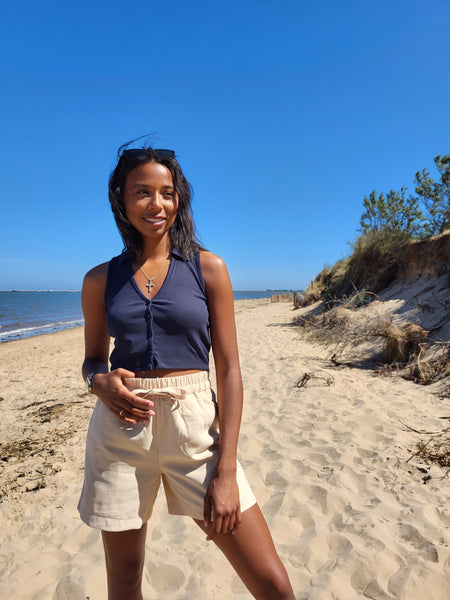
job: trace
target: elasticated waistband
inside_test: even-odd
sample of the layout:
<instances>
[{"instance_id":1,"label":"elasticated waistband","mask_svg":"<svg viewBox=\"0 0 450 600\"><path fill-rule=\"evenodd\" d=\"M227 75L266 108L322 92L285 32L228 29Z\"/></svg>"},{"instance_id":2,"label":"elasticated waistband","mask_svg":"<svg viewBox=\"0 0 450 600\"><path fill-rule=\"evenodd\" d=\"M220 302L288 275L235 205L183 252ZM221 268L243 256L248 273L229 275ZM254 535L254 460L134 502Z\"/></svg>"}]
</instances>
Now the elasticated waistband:
<instances>
[{"instance_id":1,"label":"elasticated waistband","mask_svg":"<svg viewBox=\"0 0 450 600\"><path fill-rule=\"evenodd\" d=\"M181 388L187 392L201 391L210 387L209 375L209 371L200 371L202 372L171 377L143 378L125 378L124 382L127 387L136 388L147 390L158 390L168 388Z\"/></svg>"}]
</instances>

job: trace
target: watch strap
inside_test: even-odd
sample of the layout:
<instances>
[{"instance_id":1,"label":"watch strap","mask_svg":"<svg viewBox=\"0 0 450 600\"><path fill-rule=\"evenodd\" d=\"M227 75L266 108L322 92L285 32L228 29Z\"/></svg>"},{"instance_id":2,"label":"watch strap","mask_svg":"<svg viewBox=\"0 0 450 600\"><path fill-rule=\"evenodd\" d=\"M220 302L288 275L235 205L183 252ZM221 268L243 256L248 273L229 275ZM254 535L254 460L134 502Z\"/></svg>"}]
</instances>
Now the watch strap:
<instances>
[{"instance_id":1,"label":"watch strap","mask_svg":"<svg viewBox=\"0 0 450 600\"><path fill-rule=\"evenodd\" d=\"M93 377L97 374L95 373L89 373L86 378L86 385L88 393L92 394L93 393L92 391Z\"/></svg>"}]
</instances>

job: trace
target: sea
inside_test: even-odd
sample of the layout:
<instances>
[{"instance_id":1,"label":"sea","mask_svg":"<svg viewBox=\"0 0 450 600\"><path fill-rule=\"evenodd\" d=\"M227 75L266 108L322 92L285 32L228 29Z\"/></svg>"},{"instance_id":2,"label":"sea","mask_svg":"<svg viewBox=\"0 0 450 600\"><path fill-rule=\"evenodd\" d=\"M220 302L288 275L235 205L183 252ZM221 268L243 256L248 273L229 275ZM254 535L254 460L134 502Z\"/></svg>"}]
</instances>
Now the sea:
<instances>
[{"instance_id":1,"label":"sea","mask_svg":"<svg viewBox=\"0 0 450 600\"><path fill-rule=\"evenodd\" d=\"M2 342L44 334L51 333L83 325L83 317L81 307L81 293L77 291L0 291L0 342ZM234 291L234 300L260 298L269 298L274 291Z\"/></svg>"}]
</instances>

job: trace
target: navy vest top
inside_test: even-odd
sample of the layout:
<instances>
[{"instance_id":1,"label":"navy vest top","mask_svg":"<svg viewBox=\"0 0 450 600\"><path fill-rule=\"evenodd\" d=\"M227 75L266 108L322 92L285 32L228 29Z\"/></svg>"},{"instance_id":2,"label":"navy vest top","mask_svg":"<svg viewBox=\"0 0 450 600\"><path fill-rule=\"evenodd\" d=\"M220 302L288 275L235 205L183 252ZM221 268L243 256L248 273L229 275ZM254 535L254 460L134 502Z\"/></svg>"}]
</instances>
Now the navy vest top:
<instances>
[{"instance_id":1,"label":"navy vest top","mask_svg":"<svg viewBox=\"0 0 450 600\"><path fill-rule=\"evenodd\" d=\"M115 338L114 347L110 357L111 370L121 367L133 371L139 371L157 369L192 369L209 370L210 337L209 332L209 315L204 281L201 270L199 252L189 261L185 260L175 248L172 252L168 273L158 293L151 299L147 298L140 289L134 277L132 265L126 252L112 259L109 263L105 296L107 329L111 337Z\"/></svg>"}]
</instances>

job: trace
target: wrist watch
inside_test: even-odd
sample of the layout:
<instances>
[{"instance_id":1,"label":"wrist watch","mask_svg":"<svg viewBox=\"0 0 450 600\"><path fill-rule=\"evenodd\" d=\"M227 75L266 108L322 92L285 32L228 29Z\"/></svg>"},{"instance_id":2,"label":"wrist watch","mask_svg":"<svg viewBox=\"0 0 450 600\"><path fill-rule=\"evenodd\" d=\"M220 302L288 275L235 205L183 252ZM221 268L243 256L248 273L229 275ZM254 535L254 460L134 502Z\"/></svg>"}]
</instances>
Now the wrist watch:
<instances>
[{"instance_id":1,"label":"wrist watch","mask_svg":"<svg viewBox=\"0 0 450 600\"><path fill-rule=\"evenodd\" d=\"M92 390L93 378L97 373L89 373L86 378L86 385L88 393L93 394Z\"/></svg>"}]
</instances>

